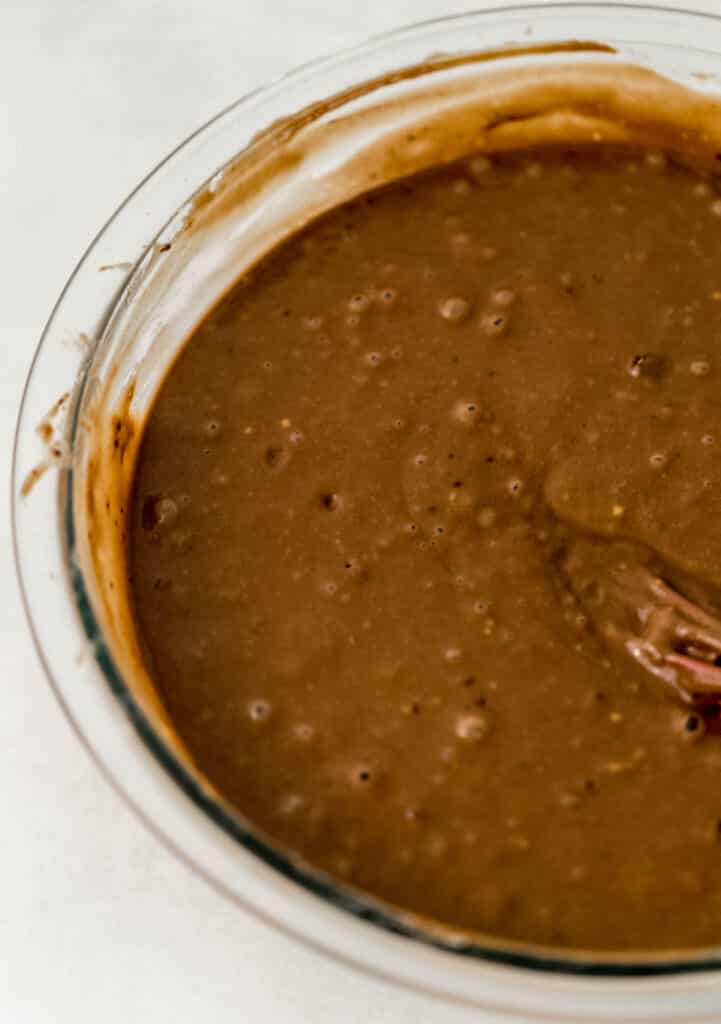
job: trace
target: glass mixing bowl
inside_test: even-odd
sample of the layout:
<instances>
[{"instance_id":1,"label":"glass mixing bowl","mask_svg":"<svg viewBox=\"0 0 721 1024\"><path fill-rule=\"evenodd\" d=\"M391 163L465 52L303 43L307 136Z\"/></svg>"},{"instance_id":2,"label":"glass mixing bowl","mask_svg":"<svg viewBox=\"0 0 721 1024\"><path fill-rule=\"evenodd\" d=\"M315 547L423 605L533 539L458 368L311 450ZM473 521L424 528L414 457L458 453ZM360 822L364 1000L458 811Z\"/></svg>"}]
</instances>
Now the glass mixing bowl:
<instances>
[{"instance_id":1,"label":"glass mixing bowl","mask_svg":"<svg viewBox=\"0 0 721 1024\"><path fill-rule=\"evenodd\" d=\"M205 785L176 744L148 683L134 677L122 626L128 620L122 585L113 593L112 564L98 556L98 534L87 540L93 501L123 501L104 474L102 451L112 444L119 404L141 417L189 330L247 264L297 223L342 199L351 180L356 191L368 185L354 171L358 147L381 146L414 92L430 81L434 96L454 94L500 70L522 77L591 62L608 70L629 63L657 71L670 80L721 98L721 19L666 9L609 4L552 4L498 9L425 23L395 32L294 72L232 105L184 142L130 194L92 243L62 293L38 346L20 409L13 465L13 511L15 551L23 598L37 649L56 696L85 746L125 800L161 839L230 900L325 954L390 980L483 1009L490 1018L564 1021L721 1020L721 949L659 955L615 956L535 948L437 931L288 857ZM379 113L363 135L336 129L372 107ZM279 155L295 154L281 174L265 174ZM610 49L548 45L576 40L607 44ZM109 545L123 543L117 526Z\"/></svg>"}]
</instances>

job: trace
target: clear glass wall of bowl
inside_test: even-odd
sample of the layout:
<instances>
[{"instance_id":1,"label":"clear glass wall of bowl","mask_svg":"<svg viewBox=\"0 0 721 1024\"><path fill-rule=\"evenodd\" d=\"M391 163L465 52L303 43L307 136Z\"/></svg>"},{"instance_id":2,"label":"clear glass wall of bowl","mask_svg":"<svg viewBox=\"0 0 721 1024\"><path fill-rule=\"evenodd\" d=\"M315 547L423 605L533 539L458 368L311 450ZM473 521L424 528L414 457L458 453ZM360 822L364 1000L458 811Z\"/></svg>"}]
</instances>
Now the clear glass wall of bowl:
<instances>
[{"instance_id":1,"label":"clear glass wall of bowl","mask_svg":"<svg viewBox=\"0 0 721 1024\"><path fill-rule=\"evenodd\" d=\"M189 138L129 196L92 243L55 306L38 348L23 399L16 440L13 492L14 536L20 583L36 646L54 691L79 736L118 791L165 843L232 901L326 955L447 1000L471 1004L500 1019L572 1021L721 1020L721 952L706 950L680 960L583 959L493 945L455 946L452 936L421 935L403 917L347 892L328 879L290 864L283 854L268 847L226 807L201 793L160 734L137 707L105 644L80 565L73 558L75 522L71 498L78 413L91 374L125 358L108 328L137 297L150 259L177 224L188 199L249 144L259 131L300 109L400 67L416 64L433 54L495 49L510 43L527 45L568 40L591 40L608 44L617 51L604 59L640 63L681 82L721 95L721 50L721 19L666 10L598 4L574 4L509 8L445 19L402 30L302 69L239 101ZM50 447L36 431L65 392L70 396L51 419L55 430ZM23 497L20 492L37 467L47 467ZM101 265L128 264L116 272L99 272ZM382 87L392 96L393 84Z\"/></svg>"}]
</instances>

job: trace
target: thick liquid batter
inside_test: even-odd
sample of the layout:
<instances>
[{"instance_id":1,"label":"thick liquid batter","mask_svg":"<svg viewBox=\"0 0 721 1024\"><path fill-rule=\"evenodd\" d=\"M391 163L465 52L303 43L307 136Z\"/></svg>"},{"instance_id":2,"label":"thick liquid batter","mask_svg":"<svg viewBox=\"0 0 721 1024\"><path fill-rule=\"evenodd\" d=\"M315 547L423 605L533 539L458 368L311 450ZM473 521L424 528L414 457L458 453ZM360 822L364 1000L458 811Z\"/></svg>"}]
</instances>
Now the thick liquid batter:
<instances>
[{"instance_id":1,"label":"thick liquid batter","mask_svg":"<svg viewBox=\"0 0 721 1024\"><path fill-rule=\"evenodd\" d=\"M129 545L136 611L152 675L177 730L205 775L252 821L310 863L399 906L458 927L543 944L613 950L696 946L721 942L721 743L715 716L721 579L721 201L712 180L659 153L603 147L484 156L405 179L335 210L280 247L239 283L192 336L155 402L140 453Z\"/></svg>"}]
</instances>

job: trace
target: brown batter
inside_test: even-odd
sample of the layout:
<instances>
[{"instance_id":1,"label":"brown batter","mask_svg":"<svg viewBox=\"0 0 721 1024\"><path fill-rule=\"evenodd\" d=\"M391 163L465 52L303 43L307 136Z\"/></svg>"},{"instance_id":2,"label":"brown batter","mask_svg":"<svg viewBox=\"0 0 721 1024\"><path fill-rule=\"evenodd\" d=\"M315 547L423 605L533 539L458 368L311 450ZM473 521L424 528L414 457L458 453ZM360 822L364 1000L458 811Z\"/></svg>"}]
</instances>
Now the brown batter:
<instances>
[{"instance_id":1,"label":"brown batter","mask_svg":"<svg viewBox=\"0 0 721 1024\"><path fill-rule=\"evenodd\" d=\"M721 597L721 358L721 204L713 180L659 153L603 146L572 151L552 148L473 159L402 180L333 211L277 249L235 287L192 336L155 402L139 458L129 547L136 611L153 676L173 722L202 771L251 820L311 863L399 906L457 927L543 944L612 950L690 947L721 942L721 737L716 734Z\"/></svg>"}]
</instances>

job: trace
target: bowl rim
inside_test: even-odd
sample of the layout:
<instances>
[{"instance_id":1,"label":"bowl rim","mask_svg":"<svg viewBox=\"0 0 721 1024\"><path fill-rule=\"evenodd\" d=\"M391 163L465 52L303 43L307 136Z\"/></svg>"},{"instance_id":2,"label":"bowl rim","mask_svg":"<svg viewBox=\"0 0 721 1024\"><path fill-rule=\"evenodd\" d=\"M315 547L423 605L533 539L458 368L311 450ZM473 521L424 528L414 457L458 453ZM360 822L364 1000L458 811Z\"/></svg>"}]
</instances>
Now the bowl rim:
<instances>
[{"instance_id":1,"label":"bowl rim","mask_svg":"<svg viewBox=\"0 0 721 1024\"><path fill-rule=\"evenodd\" d=\"M489 942L449 940L410 923L409 916L294 859L253 831L226 805L209 795L163 740L127 686L106 645L79 568L72 556L75 549L75 523L73 505L73 469L66 469L62 486L61 530L71 590L87 638L96 648L96 660L112 693L125 710L144 745L171 778L214 824L247 850L283 876L330 905L389 932L451 954L489 963L570 977L630 979L705 973L721 968L721 948L687 956L609 954L539 947L487 937ZM31 608L20 547L18 523L20 483L19 450L29 391L47 338L67 295L100 240L144 186L186 148L224 118L266 94L401 37L467 21L507 15L538 17L551 13L633 13L642 17L675 16L692 21L721 24L721 14L661 5L580 0L532 4L513 3L421 20L366 37L364 41L303 63L243 94L190 133L144 176L97 231L60 292L43 329L26 376L15 427L11 477L11 519L13 556L20 594L33 645L51 689L73 731L114 790L162 843L223 895L277 929L339 961L397 983L399 979L349 957L316 941L232 892L186 852L151 819L117 779L75 717L56 678ZM70 419L70 437L75 438L85 377ZM154 244L152 240L133 266L137 267ZM102 321L106 325L115 307L114 302Z\"/></svg>"}]
</instances>

